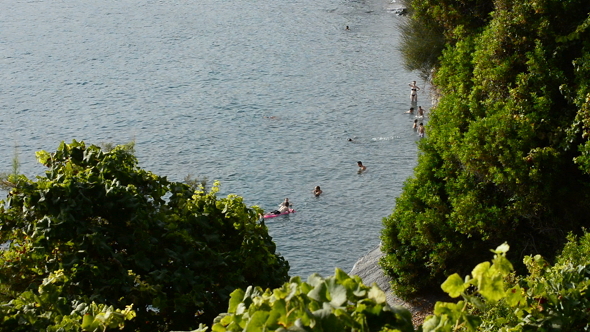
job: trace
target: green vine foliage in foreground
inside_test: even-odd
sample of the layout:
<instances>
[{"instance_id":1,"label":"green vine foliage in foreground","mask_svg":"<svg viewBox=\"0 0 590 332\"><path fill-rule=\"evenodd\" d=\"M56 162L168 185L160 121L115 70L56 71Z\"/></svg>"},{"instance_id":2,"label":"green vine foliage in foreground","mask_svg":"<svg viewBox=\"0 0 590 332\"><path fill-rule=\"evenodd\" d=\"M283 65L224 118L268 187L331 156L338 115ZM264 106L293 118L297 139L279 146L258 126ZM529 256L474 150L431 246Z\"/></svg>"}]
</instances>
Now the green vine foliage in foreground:
<instances>
[{"instance_id":1,"label":"green vine foliage in foreground","mask_svg":"<svg viewBox=\"0 0 590 332\"><path fill-rule=\"evenodd\" d=\"M238 198L217 199L213 193L185 191L189 186L171 182L135 167L134 158L123 147L104 153L99 148L75 142L61 145L56 154L40 153L39 157L50 169L46 177L31 181L22 176L12 177L14 185L7 203L0 208L3 243L9 242L9 247L0 253L0 331L156 331L183 330L224 332L229 331L356 331L415 331L408 309L387 305L385 294L375 285L366 287L357 276L349 276L338 269L333 277L310 276L305 283L297 276L286 282L286 263L273 254L274 247L263 226L255 221L261 211L246 208ZM506 254L509 248L504 244L495 249L493 261L478 264L466 278L453 273L442 285L443 290L460 301L449 303L440 302L418 331L590 331L590 234L579 239L570 234L567 244L553 267L540 256L526 256L524 262L530 272L525 276L516 276Z\"/></svg>"},{"instance_id":2,"label":"green vine foliage in foreground","mask_svg":"<svg viewBox=\"0 0 590 332\"><path fill-rule=\"evenodd\" d=\"M334 275L325 279L316 274L311 275L305 283L299 277L295 277L281 287L273 290L264 290L259 287L249 287L245 292L240 289L233 292L229 305L228 313L219 316L211 329L215 332L261 331L322 331L326 332L357 331L413 331L411 315L407 309L400 307L391 307L387 304L385 293L375 285L371 287L365 286L358 276L351 277L337 268Z\"/></svg>"},{"instance_id":3,"label":"green vine foliage in foreground","mask_svg":"<svg viewBox=\"0 0 590 332\"><path fill-rule=\"evenodd\" d=\"M529 275L518 277L514 275L512 263L505 257L509 247L506 243L493 250L493 261L478 264L467 277L462 278L457 274L450 275L440 287L452 297L462 299L456 302L437 302L433 312L417 330L425 332L480 331L514 332L519 331L588 331L590 327L590 297L587 293L590 286L590 235L586 234L580 241L570 235L568 244L554 266L550 266L541 256L527 256L524 261L529 270ZM335 276L324 279L317 275L311 275L306 283L296 277L273 291L250 286L245 292L239 289L233 292L229 305L228 313L218 316L212 328L212 332L263 331L346 331L366 332L373 331L414 331L409 310L401 307L390 307L385 301L385 294L374 285L370 287L363 285L357 276L350 276L337 269ZM202 326L198 331L206 331L208 327Z\"/></svg>"},{"instance_id":4,"label":"green vine foliage in foreground","mask_svg":"<svg viewBox=\"0 0 590 332\"><path fill-rule=\"evenodd\" d=\"M0 314L3 324L1 331L11 330L42 331L50 332L69 331L110 331L123 329L126 321L134 320L136 313L133 309L133 305L129 305L122 309L116 309L112 306L93 302L88 303L78 300L69 301L64 291L72 281L65 275L63 269L51 273L36 290L29 290L22 293L8 303L3 305Z\"/></svg>"},{"instance_id":5,"label":"green vine foliage in foreground","mask_svg":"<svg viewBox=\"0 0 590 332\"><path fill-rule=\"evenodd\" d=\"M443 290L453 297L463 299L455 303L436 303L433 316L429 317L422 326L422 331L498 331L502 332L531 331L588 331L590 327L590 296L588 292L590 285L590 237L587 233L578 244L577 238L570 235L568 243L555 265L551 266L539 255L525 257L524 261L530 273L525 277L516 277L512 272L512 264L504 257L509 247L505 243L493 251L495 255L492 262L485 262L477 265L470 275L463 279L457 274L451 275L442 285Z\"/></svg>"}]
</instances>

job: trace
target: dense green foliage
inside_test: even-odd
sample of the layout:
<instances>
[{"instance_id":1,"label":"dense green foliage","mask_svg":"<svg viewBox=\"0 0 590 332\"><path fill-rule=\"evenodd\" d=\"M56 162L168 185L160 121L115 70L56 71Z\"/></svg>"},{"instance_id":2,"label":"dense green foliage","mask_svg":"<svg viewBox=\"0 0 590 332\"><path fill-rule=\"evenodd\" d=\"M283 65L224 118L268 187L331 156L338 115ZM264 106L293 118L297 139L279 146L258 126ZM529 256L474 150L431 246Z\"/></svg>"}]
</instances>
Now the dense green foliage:
<instances>
[{"instance_id":1,"label":"dense green foliage","mask_svg":"<svg viewBox=\"0 0 590 332\"><path fill-rule=\"evenodd\" d=\"M0 312L0 316L2 323L0 330L5 331L45 331L49 332L70 331L97 331L118 330L124 327L125 321L134 319L136 315L130 304L123 311L104 304L88 303L76 300L70 301L65 293L71 285L71 280L65 275L62 269L49 274L42 282L36 291L32 289L19 294L8 303L3 303Z\"/></svg>"},{"instance_id":2,"label":"dense green foliage","mask_svg":"<svg viewBox=\"0 0 590 332\"><path fill-rule=\"evenodd\" d=\"M506 332L541 331L586 331L590 328L590 234L586 234L579 240L574 236L567 237L569 241L552 267L540 255L524 257L529 273L518 277L514 272L512 263L505 257L509 249L508 243L495 248L493 260L480 263L463 279L455 272L440 286L451 298L462 298L455 302L436 302L433 314L426 318L422 326L418 326L418 331L431 332L474 331ZM315 275L310 276L307 282L302 282L299 277L293 278L281 287L273 290L250 287L245 291L239 289L232 293L228 311L216 318L212 332L243 331L259 332L269 331L414 331L409 311L401 307L392 308L385 303L385 294L374 285L370 287L364 286L357 276L350 277L337 269L335 275L325 279ZM207 329L202 325L201 332Z\"/></svg>"},{"instance_id":3,"label":"dense green foliage","mask_svg":"<svg viewBox=\"0 0 590 332\"><path fill-rule=\"evenodd\" d=\"M407 70L418 70L424 78L429 78L431 71L439 65L439 60L446 43L454 45L461 36L456 34L455 28L461 26L473 31L477 31L485 26L489 20L489 15L494 7L493 2L489 0L423 0L419 1L407 0L402 0L403 5L408 8L411 19L401 21L401 45L400 49L404 57L404 63Z\"/></svg>"},{"instance_id":4,"label":"dense green foliage","mask_svg":"<svg viewBox=\"0 0 590 332\"><path fill-rule=\"evenodd\" d=\"M588 292L590 285L590 234L586 234L580 241L572 237L559 257L556 264L551 266L539 255L525 257L524 261L529 271L528 276L516 277L511 272L512 266L505 256L507 245L499 246L493 261L479 264L470 275L463 279L453 273L441 287L452 297L462 296L462 300L456 303L436 303L434 316L427 318L422 327L424 331L505 331L587 331L590 327L590 296Z\"/></svg>"},{"instance_id":5,"label":"dense green foliage","mask_svg":"<svg viewBox=\"0 0 590 332\"><path fill-rule=\"evenodd\" d=\"M324 279L316 274L311 275L305 283L299 277L295 277L281 287L273 290L250 286L245 292L239 289L232 293L228 313L219 316L212 328L213 332L264 331L305 331L332 332L354 331L358 332L381 331L400 331L407 332L414 331L410 311L401 307L392 307L387 304L385 295L375 284L371 287L365 286L358 276L351 277L337 268L335 275Z\"/></svg>"},{"instance_id":6,"label":"dense green foliage","mask_svg":"<svg viewBox=\"0 0 590 332\"><path fill-rule=\"evenodd\" d=\"M381 265L394 280L394 289L405 297L438 284L453 271L466 274L475 263L482 261L485 248L494 247L505 241L511 243L518 263L524 255L541 254L551 260L563 245L568 232L581 233L581 227L590 226L590 94L590 2L585 0L461 1L412 1L415 15L411 19L443 29L446 46L434 71L433 82L442 96L427 125L427 138L419 142L420 155L414 176L407 181L392 215L385 219L382 240L386 255ZM471 17L467 8L482 11ZM516 270L524 272L524 264L517 263Z\"/></svg>"},{"instance_id":7,"label":"dense green foliage","mask_svg":"<svg viewBox=\"0 0 590 332\"><path fill-rule=\"evenodd\" d=\"M49 169L34 181L13 173L7 180L14 187L0 207L0 242L10 246L0 253L0 280L1 284L0 331L39 331L63 319L72 320L84 316L77 326L118 326L120 320L92 325L91 317L103 317L99 312L123 312L122 319L136 317L125 324L125 331L160 331L195 328L201 323L210 324L219 313L225 310L230 293L239 287L254 285L265 287L278 287L288 279L288 263L278 254L265 225L259 221L260 208L246 206L240 197L233 195L220 199L216 197L217 185L208 194L185 184L171 181L139 168L135 157L126 147L120 146L106 152L97 147L74 141L70 144L62 143L55 153L37 152L38 160Z\"/></svg>"}]
</instances>

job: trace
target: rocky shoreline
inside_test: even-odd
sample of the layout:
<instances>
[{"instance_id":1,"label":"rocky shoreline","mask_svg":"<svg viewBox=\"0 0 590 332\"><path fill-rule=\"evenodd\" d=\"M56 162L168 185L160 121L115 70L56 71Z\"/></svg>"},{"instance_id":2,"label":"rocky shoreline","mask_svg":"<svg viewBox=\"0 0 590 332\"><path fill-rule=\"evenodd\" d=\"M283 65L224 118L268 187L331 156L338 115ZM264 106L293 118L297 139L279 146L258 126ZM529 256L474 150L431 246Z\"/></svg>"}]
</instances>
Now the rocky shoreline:
<instances>
[{"instance_id":1,"label":"rocky shoreline","mask_svg":"<svg viewBox=\"0 0 590 332\"><path fill-rule=\"evenodd\" d=\"M384 291L386 295L387 301L391 306L401 306L407 308L412 314L414 326L421 325L425 317L432 314L433 307L436 302L444 299L437 297L418 297L409 301L405 301L395 295L391 289L390 278L385 275L379 264L379 259L385 255L381 252L380 247L376 247L366 255L358 259L349 274L352 275L357 275L362 279L364 284L369 285L376 283L378 287Z\"/></svg>"}]
</instances>

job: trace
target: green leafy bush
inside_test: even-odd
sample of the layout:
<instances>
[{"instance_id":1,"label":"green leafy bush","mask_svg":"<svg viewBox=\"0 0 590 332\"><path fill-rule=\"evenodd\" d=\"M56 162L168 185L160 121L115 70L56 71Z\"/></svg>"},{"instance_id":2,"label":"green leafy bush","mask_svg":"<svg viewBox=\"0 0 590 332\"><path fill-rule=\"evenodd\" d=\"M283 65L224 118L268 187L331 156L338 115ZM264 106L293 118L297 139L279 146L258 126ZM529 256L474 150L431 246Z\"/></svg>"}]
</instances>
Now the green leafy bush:
<instances>
[{"instance_id":1,"label":"green leafy bush","mask_svg":"<svg viewBox=\"0 0 590 332\"><path fill-rule=\"evenodd\" d=\"M124 327L126 320L131 320L136 316L131 304L122 310L104 304L88 303L68 300L63 291L71 281L63 272L62 269L49 274L37 290L27 290L11 301L0 306L0 319L3 331L45 331L49 332L68 331L97 331L118 330Z\"/></svg>"},{"instance_id":2,"label":"green leafy bush","mask_svg":"<svg viewBox=\"0 0 590 332\"><path fill-rule=\"evenodd\" d=\"M402 0L403 5L408 8L411 19L401 21L400 27L401 33L400 51L401 51L406 69L419 71L424 80L432 75L432 70L437 68L440 64L439 60L446 43L453 45L463 39L464 35L460 33L458 28L465 29L470 32L479 31L486 25L490 18L489 14L494 10L494 1L484 0L423 0L419 1L407 0Z\"/></svg>"},{"instance_id":3,"label":"green leafy bush","mask_svg":"<svg viewBox=\"0 0 590 332\"><path fill-rule=\"evenodd\" d=\"M240 289L233 292L229 304L228 313L219 316L212 328L213 332L246 331L332 331L336 332L349 331L396 331L407 332L414 331L410 311L401 307L391 307L387 304L385 295L375 284L371 287L365 286L358 276L351 277L337 268L334 275L325 279L316 274L311 275L305 283L299 277L295 277L281 287L273 290L256 287L249 287L244 291Z\"/></svg>"},{"instance_id":4,"label":"green leafy bush","mask_svg":"<svg viewBox=\"0 0 590 332\"><path fill-rule=\"evenodd\" d=\"M587 331L590 327L590 297L587 293L590 288L590 233L579 240L571 234L568 238L568 242L553 267L540 256L526 256L524 260L529 272L526 276L518 276L514 273L513 264L505 257L510 247L505 243L493 250L493 260L480 263L464 279L456 273L449 276L440 288L452 298L461 298L455 302L436 302L433 312L417 330L423 332L480 331L520 332L525 331ZM410 312L403 307L392 308L385 302L385 294L375 285L368 287L363 284L358 276L351 277L337 268L335 275L324 279L316 274L310 276L305 283L298 276L274 290L250 287L245 291L238 289L232 293L227 313L220 314L212 327L212 332L264 331L414 331ZM207 327L201 325L200 332L207 331Z\"/></svg>"},{"instance_id":5,"label":"green leafy bush","mask_svg":"<svg viewBox=\"0 0 590 332\"><path fill-rule=\"evenodd\" d=\"M392 214L384 219L382 267L393 280L393 287L399 295L408 297L418 292L427 292L453 272L467 275L473 265L484 260L485 251L506 241L512 245L516 271L523 273L527 270L521 259L526 255L540 254L551 261L565 243L568 232L580 234L582 227L590 227L590 142L590 72L590 2L579 0L490 1L413 1L419 23L432 21L443 27L447 42L434 75L434 84L441 95L438 105L433 109L427 127L428 137L419 143L420 154L414 176L407 181ZM494 7L482 25L466 22L465 13L471 4L478 4L485 8Z\"/></svg>"},{"instance_id":6,"label":"green leafy bush","mask_svg":"<svg viewBox=\"0 0 590 332\"><path fill-rule=\"evenodd\" d=\"M133 305L137 318L125 323L125 330L166 330L195 328L201 323L209 323L224 309L230 294L236 288L257 285L263 287L277 287L288 279L288 263L275 252L276 247L259 217L262 209L245 206L241 197L230 195L226 198L216 198L217 184L209 192L197 191L185 184L171 181L139 168L129 147L118 146L106 153L96 146L74 141L70 144L62 143L54 154L43 151L37 153L38 160L49 169L44 176L32 181L21 175L10 178L12 188L5 202L0 203L0 242L10 246L0 253L0 279L3 289L2 302L8 303L38 288L51 273L61 271L69 280L54 297L59 297L66 307L78 303L96 304L124 308ZM18 319L12 311L5 319ZM26 325L20 325L22 330L33 329Z\"/></svg>"},{"instance_id":7,"label":"green leafy bush","mask_svg":"<svg viewBox=\"0 0 590 332\"><path fill-rule=\"evenodd\" d=\"M512 272L512 266L505 256L509 246L503 245L496 249L493 261L478 264L469 276L462 278L457 274L451 275L442 285L442 289L452 297L463 297L456 303L436 303L434 311L434 315L426 319L422 327L422 331L505 331L587 331L590 327L590 298L587 293L590 287L590 234L586 234L579 242L571 235L568 243L554 266L549 265L540 255L525 257L524 261L529 271L528 275L517 277Z\"/></svg>"}]
</instances>

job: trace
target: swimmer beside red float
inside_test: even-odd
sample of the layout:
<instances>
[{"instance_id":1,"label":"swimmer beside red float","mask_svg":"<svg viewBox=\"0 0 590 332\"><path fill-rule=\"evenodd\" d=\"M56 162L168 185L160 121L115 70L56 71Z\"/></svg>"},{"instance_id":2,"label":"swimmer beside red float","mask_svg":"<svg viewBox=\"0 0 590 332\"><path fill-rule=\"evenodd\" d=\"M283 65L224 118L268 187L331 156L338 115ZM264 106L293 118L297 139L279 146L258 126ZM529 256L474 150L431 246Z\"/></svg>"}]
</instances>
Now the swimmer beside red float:
<instances>
[{"instance_id":1,"label":"swimmer beside red float","mask_svg":"<svg viewBox=\"0 0 590 332\"><path fill-rule=\"evenodd\" d=\"M286 199L280 204L278 209L264 215L263 216L265 219L277 217L283 215L289 214L295 212L295 210L291 208L292 204L289 202L288 198L284 198Z\"/></svg>"}]
</instances>

